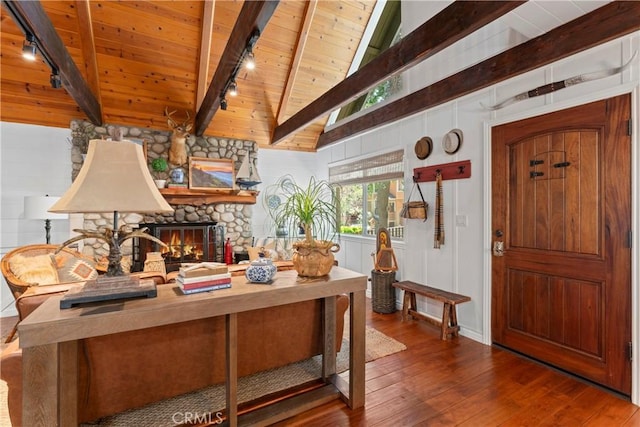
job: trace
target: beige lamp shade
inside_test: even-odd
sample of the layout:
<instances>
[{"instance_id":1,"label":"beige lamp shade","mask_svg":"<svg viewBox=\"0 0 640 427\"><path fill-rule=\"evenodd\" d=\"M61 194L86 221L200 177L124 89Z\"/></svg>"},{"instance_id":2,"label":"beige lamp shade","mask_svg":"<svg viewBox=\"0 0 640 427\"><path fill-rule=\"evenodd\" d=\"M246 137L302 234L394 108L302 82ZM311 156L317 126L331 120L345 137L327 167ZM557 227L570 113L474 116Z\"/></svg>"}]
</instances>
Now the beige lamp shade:
<instances>
[{"instance_id":1,"label":"beige lamp shade","mask_svg":"<svg viewBox=\"0 0 640 427\"><path fill-rule=\"evenodd\" d=\"M65 194L48 211L58 213L104 213L108 212L141 213L163 213L173 212L173 208L165 200L157 188L149 171L141 146L128 141L116 141L90 140L86 160L77 177Z\"/></svg>"},{"instance_id":2,"label":"beige lamp shade","mask_svg":"<svg viewBox=\"0 0 640 427\"><path fill-rule=\"evenodd\" d=\"M56 203L61 197L47 196L26 196L24 199L24 215L25 219L49 220L56 219L67 219L69 215L60 213L52 213L48 211L54 203Z\"/></svg>"}]
</instances>

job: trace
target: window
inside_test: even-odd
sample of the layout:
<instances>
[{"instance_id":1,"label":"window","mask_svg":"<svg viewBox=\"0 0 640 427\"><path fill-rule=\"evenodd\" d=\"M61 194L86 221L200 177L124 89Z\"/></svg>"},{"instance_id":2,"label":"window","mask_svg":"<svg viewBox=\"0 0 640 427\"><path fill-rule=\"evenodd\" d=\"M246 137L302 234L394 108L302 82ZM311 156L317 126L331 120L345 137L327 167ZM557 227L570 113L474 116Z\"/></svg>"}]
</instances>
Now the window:
<instances>
[{"instance_id":1,"label":"window","mask_svg":"<svg viewBox=\"0 0 640 427\"><path fill-rule=\"evenodd\" d=\"M367 44L367 47L358 63L352 64L352 70L360 69L387 49L395 44L402 39L401 24L401 0L389 0L386 1L377 21L373 21L369 24L374 25L370 39ZM402 90L402 78L401 74L397 74L380 83L369 91L351 102L341 107L334 122L337 122L351 115L368 108L391 97ZM357 56L353 61L358 61Z\"/></svg>"},{"instance_id":2,"label":"window","mask_svg":"<svg viewBox=\"0 0 640 427\"><path fill-rule=\"evenodd\" d=\"M400 213L404 200L404 190L403 149L329 168L329 181L337 186L338 206L341 234L366 235L375 236L378 228L383 227L387 228L392 238L402 239L404 235L404 226Z\"/></svg>"}]
</instances>

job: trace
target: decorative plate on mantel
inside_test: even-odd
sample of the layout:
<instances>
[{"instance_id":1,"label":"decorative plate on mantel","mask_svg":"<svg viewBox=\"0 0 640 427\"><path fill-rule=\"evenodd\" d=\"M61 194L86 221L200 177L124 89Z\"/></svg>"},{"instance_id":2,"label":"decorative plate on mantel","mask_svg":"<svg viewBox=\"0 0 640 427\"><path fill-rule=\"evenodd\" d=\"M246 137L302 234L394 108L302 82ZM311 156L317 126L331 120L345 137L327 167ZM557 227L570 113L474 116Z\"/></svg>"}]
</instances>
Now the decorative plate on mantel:
<instances>
[{"instance_id":1,"label":"decorative plate on mantel","mask_svg":"<svg viewBox=\"0 0 640 427\"><path fill-rule=\"evenodd\" d=\"M267 206L271 209L275 209L281 204L281 200L279 196L277 195L270 195L267 199Z\"/></svg>"}]
</instances>

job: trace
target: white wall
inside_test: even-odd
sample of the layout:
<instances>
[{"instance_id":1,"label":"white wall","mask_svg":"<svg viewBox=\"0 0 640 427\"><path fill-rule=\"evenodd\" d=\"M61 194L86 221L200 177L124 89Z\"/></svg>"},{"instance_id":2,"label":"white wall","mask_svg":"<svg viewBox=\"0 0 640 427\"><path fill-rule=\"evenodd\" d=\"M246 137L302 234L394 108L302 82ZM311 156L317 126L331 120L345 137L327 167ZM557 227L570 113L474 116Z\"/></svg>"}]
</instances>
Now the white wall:
<instances>
[{"instance_id":1,"label":"white wall","mask_svg":"<svg viewBox=\"0 0 640 427\"><path fill-rule=\"evenodd\" d=\"M634 52L639 49L639 34L634 34L614 41L494 86L367 133L350 138L321 150L317 157L328 168L331 164L400 148L405 148L405 187L410 188L413 168L470 159L472 164L472 176L468 179L443 182L446 244L440 249L433 249L433 212L435 200L435 186L433 182L420 184L424 195L430 206L430 216L427 222L408 220L404 244L393 244L400 267L396 278L411 280L470 296L472 300L458 307L458 318L465 336L490 344L490 295L488 291L491 241L489 216L490 126L516 120L638 90L640 56L636 56L632 66L621 74L567 88L552 94L522 101L492 113L480 105L492 105L507 98L545 84L577 75L620 66L630 60ZM343 238L345 251L340 254L341 265L368 274L372 267L371 254L374 245L373 238ZM452 156L445 154L441 146L442 137L454 127L464 131L464 142L459 152ZM432 77L422 68L422 82L416 66L403 76L406 92L413 92L432 82ZM430 136L434 142L434 153L422 162L414 155L414 143L423 136ZM437 316L441 314L441 306L419 299L418 310ZM636 164L634 179L634 214L636 229L638 224L638 178ZM634 266L634 295L638 296L640 287L636 266ZM495 43L496 39L493 34L480 32L477 37L488 36L486 43ZM481 40L477 40L476 47L493 55L494 48L482 46ZM418 10L408 16L403 8L403 26L405 16L419 17ZM416 7L416 2L404 2L403 7ZM638 117L638 100L634 104L634 117ZM450 54L458 59L461 52L454 51ZM432 63L437 71L443 64ZM458 220L467 225L456 225ZM467 49L463 44L458 49Z\"/></svg>"},{"instance_id":2,"label":"white wall","mask_svg":"<svg viewBox=\"0 0 640 427\"><path fill-rule=\"evenodd\" d=\"M17 247L29 244L45 243L44 220L25 220L23 214L23 200L25 196L42 195L61 196L71 183L70 143L66 140L70 137L70 129L65 129L1 122L0 130L0 256ZM0 287L0 307L2 316L16 315L13 298L3 278ZM61 243L69 237L69 220L52 220L51 243Z\"/></svg>"}]
</instances>

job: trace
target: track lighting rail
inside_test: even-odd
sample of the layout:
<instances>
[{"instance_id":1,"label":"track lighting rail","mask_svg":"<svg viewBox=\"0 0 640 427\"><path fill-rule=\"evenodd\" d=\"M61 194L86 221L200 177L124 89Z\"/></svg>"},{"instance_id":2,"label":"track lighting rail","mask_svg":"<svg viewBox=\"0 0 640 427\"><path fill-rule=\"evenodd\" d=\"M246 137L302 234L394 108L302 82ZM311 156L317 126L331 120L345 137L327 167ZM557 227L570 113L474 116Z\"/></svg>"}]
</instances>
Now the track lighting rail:
<instances>
[{"instance_id":1,"label":"track lighting rail","mask_svg":"<svg viewBox=\"0 0 640 427\"><path fill-rule=\"evenodd\" d=\"M18 1L2 0L2 4L26 37L32 36L38 51L52 71L50 82L54 87L64 87L65 89L87 116L91 122L97 125L102 125L102 113L100 104L72 58L39 1Z\"/></svg>"}]
</instances>

